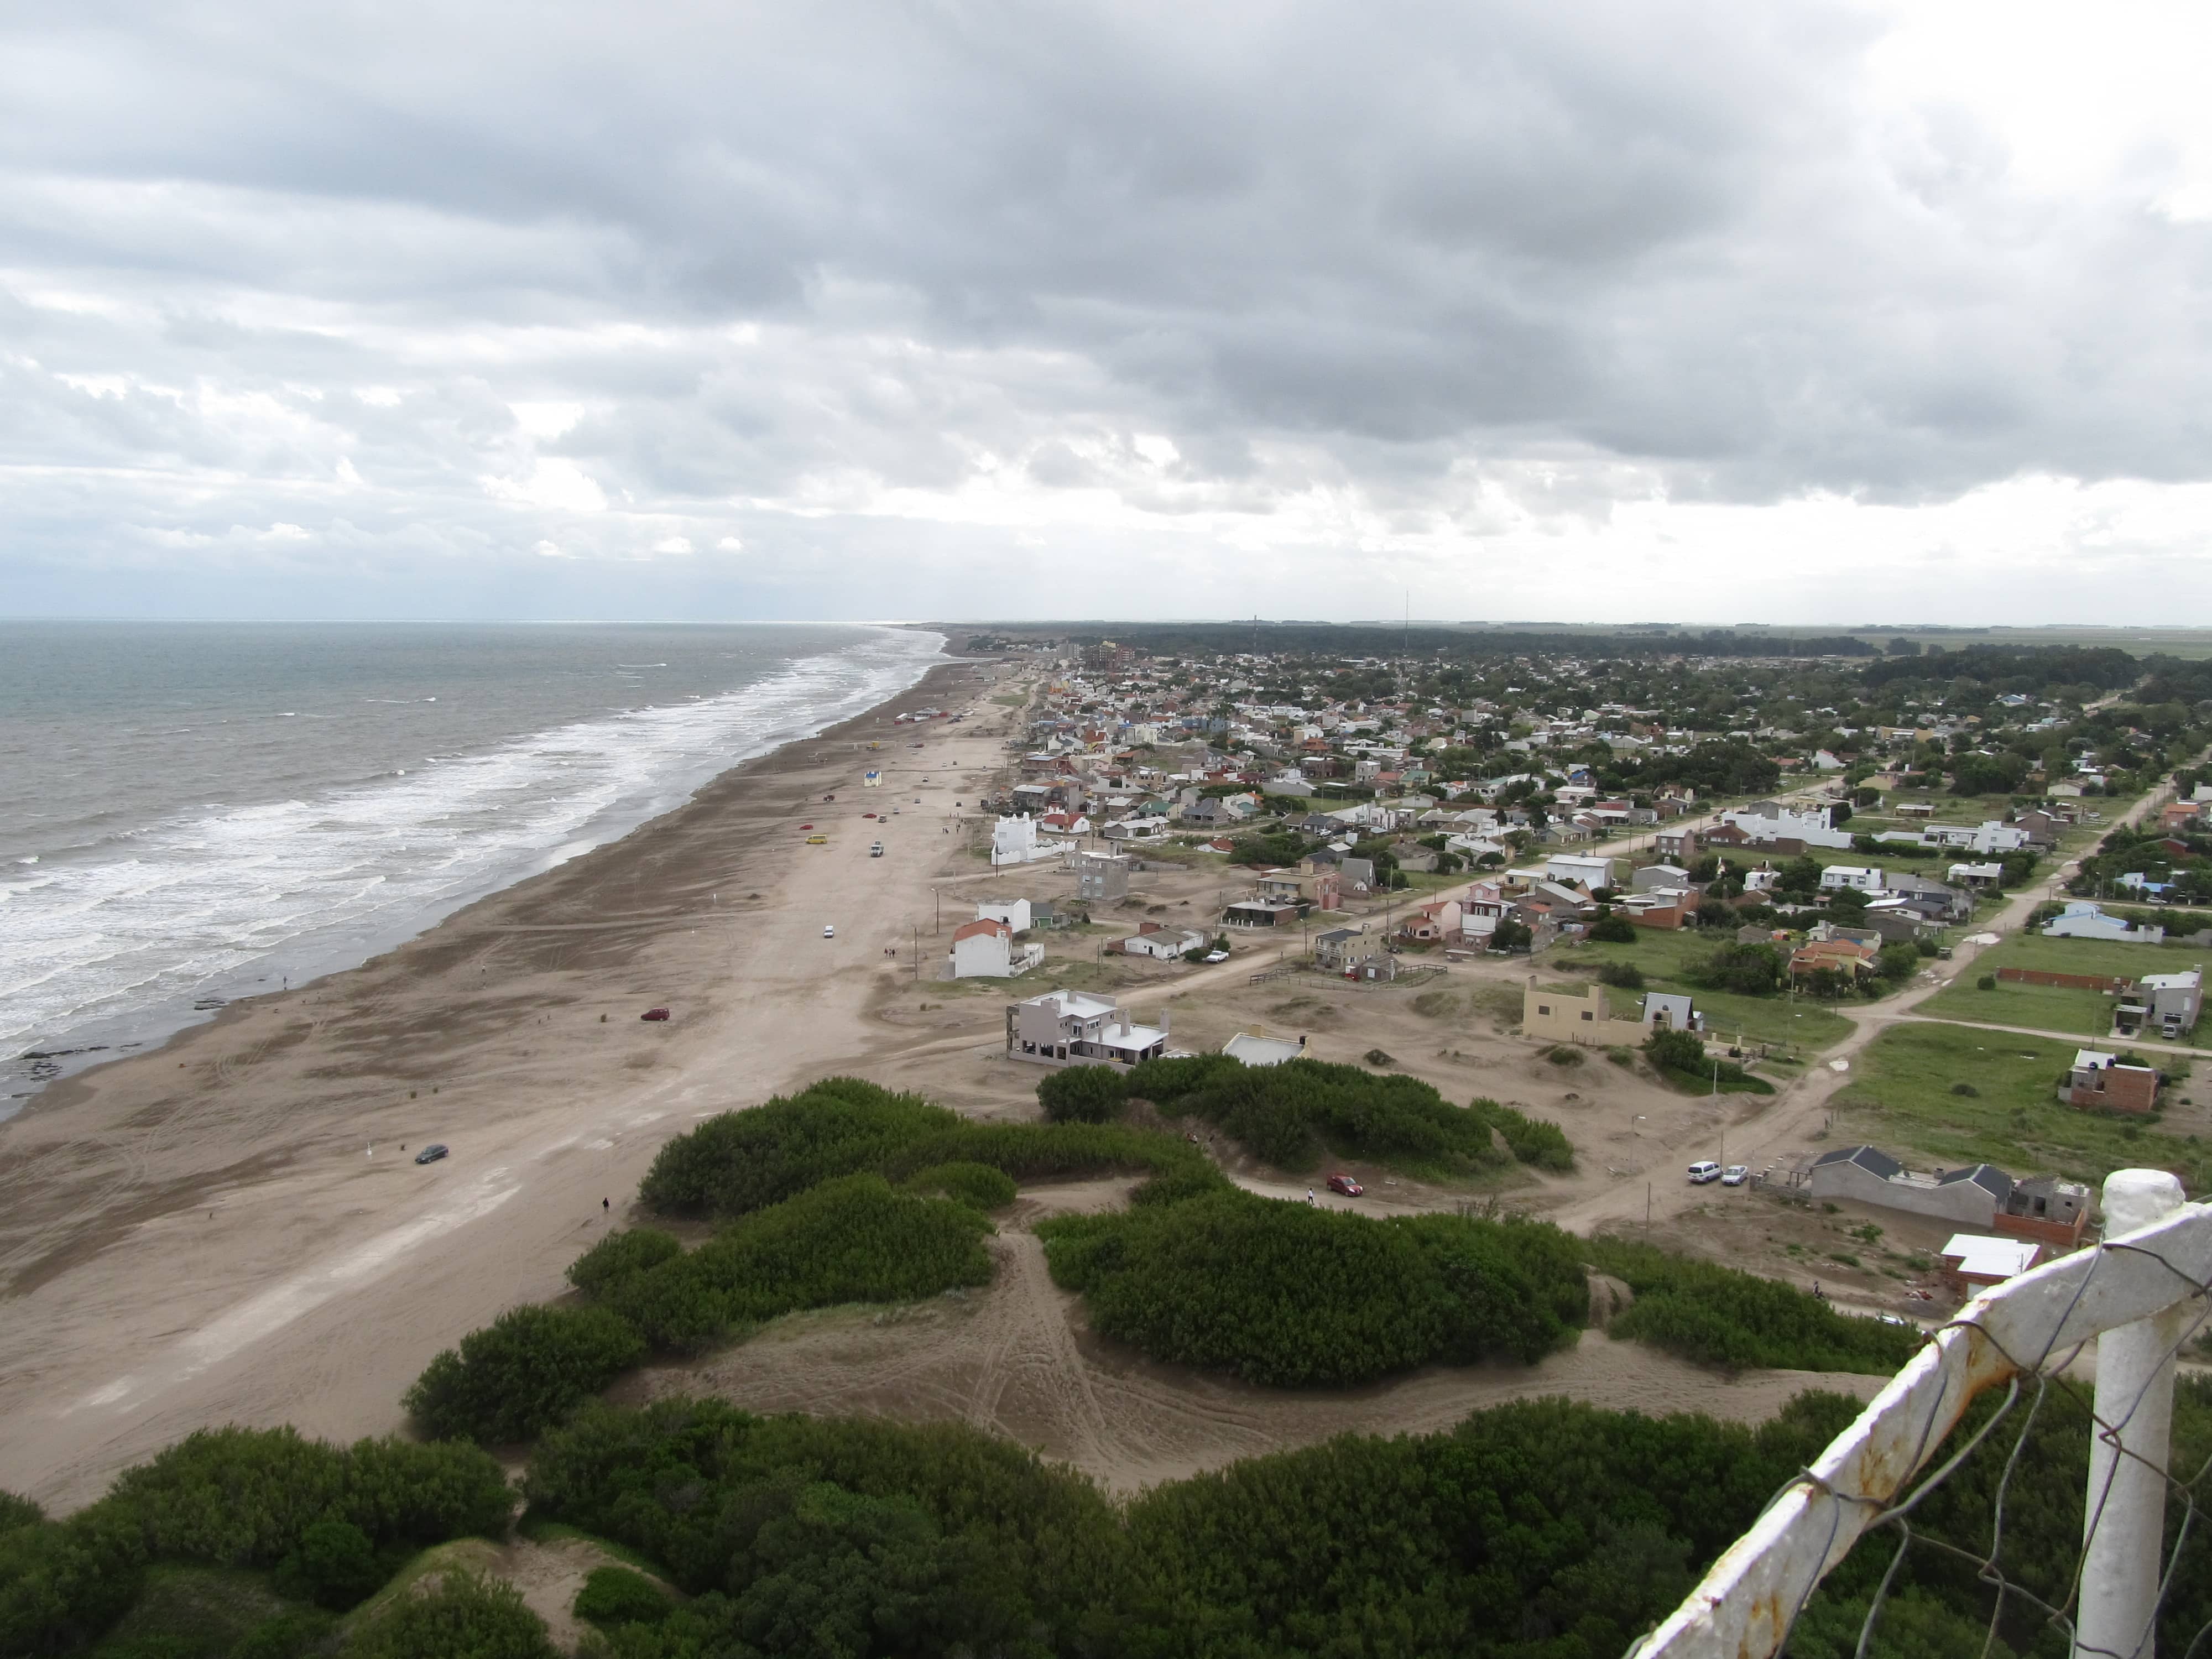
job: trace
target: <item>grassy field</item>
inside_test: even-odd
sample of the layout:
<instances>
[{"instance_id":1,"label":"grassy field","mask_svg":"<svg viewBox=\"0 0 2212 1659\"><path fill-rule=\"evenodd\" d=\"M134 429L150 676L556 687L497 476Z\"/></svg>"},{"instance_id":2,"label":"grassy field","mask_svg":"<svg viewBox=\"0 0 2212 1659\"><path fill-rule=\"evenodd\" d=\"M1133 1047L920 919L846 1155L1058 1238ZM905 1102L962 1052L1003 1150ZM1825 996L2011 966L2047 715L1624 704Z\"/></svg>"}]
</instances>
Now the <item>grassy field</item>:
<instances>
[{"instance_id":1,"label":"grassy field","mask_svg":"<svg viewBox=\"0 0 2212 1659\"><path fill-rule=\"evenodd\" d=\"M1918 1012L1934 1018L1984 1021L2067 1031L2102 1038L2109 1030L2117 999L2095 991L2002 981L1988 992L1977 988L1976 979L2003 967L2134 978L2145 974L2175 972L2202 965L2210 953L2196 945L2134 945L2089 940L2051 939L2033 934L2013 937L1978 957L1971 971L1920 1006Z\"/></svg>"},{"instance_id":2,"label":"grassy field","mask_svg":"<svg viewBox=\"0 0 2212 1659\"><path fill-rule=\"evenodd\" d=\"M1639 929L1637 941L1628 945L1584 943L1547 952L1540 966L1547 975L1589 980L1603 962L1633 962L1644 974L1647 990L1691 994L1717 1038L1795 1047L1808 1053L1823 1050L1850 1035L1850 1021L1807 998L1755 997L1707 991L1692 984L1683 975L1689 966L1711 954L1722 941L1711 934L1686 930ZM1609 989L1615 1010L1632 1009L1638 992Z\"/></svg>"},{"instance_id":3,"label":"grassy field","mask_svg":"<svg viewBox=\"0 0 2212 1659\"><path fill-rule=\"evenodd\" d=\"M2067 1107L2057 1099L2057 1084L2070 1060L2074 1045L2060 1041L2002 1036L1936 1022L1894 1026L1873 1042L1856 1063L1856 1078L1834 1098L1836 1144L1870 1143L1905 1159L1948 1167L1987 1160L2019 1176L2047 1172L2096 1184L2117 1167L2166 1167L2182 1172L2191 1191L2203 1193L2212 1178L2212 1153L2197 1137L2168 1133L2154 1122ZM1951 1092L1962 1083L1977 1092L1963 1096ZM2171 1092L2187 1095L2186 1083Z\"/></svg>"}]
</instances>

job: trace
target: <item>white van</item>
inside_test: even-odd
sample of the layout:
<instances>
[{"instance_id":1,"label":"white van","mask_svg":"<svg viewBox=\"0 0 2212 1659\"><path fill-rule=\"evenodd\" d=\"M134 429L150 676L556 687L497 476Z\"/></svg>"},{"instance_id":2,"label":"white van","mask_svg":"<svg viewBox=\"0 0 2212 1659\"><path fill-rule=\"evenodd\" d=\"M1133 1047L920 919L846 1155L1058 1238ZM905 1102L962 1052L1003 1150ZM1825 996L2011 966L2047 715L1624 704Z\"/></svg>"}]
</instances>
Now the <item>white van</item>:
<instances>
[{"instance_id":1,"label":"white van","mask_svg":"<svg viewBox=\"0 0 2212 1659\"><path fill-rule=\"evenodd\" d=\"M1692 1184L1705 1184L1719 1179L1723 1174L1722 1166L1717 1163L1707 1160L1694 1163L1687 1168L1687 1177Z\"/></svg>"}]
</instances>

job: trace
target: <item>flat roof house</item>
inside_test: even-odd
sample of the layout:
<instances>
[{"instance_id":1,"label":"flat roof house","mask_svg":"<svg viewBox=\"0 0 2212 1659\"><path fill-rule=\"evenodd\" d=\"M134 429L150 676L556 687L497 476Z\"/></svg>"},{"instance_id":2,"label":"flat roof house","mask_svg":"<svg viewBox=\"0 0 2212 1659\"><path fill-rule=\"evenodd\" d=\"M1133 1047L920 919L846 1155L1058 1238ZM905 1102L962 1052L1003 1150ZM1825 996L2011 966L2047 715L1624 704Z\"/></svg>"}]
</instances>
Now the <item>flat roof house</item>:
<instances>
[{"instance_id":1,"label":"flat roof house","mask_svg":"<svg viewBox=\"0 0 2212 1659\"><path fill-rule=\"evenodd\" d=\"M2150 1066L2120 1062L2115 1054L2084 1048L2077 1051L2065 1082L2059 1086L2059 1099L2071 1106L2146 1114L2154 1106L2159 1074Z\"/></svg>"},{"instance_id":2,"label":"flat roof house","mask_svg":"<svg viewBox=\"0 0 2212 1659\"><path fill-rule=\"evenodd\" d=\"M1164 1054L1169 1030L1135 1024L1126 1008L1106 998L1061 988L1006 1006L1006 1057L1047 1065L1096 1064L1133 1065Z\"/></svg>"}]
</instances>

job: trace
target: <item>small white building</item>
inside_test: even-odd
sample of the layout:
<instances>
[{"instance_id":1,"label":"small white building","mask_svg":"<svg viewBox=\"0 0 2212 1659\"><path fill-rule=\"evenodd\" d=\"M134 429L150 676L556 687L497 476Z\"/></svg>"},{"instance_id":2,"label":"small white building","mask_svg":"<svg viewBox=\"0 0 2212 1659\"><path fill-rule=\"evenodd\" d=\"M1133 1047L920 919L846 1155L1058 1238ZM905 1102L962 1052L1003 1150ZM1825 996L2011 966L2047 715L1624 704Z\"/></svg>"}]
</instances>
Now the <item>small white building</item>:
<instances>
[{"instance_id":1,"label":"small white building","mask_svg":"<svg viewBox=\"0 0 2212 1659\"><path fill-rule=\"evenodd\" d=\"M997 818L994 828L992 857L993 866L1024 864L1060 856L1061 849L1056 846L1040 844L1037 821L1026 813Z\"/></svg>"},{"instance_id":2,"label":"small white building","mask_svg":"<svg viewBox=\"0 0 2212 1659\"><path fill-rule=\"evenodd\" d=\"M1756 842L1794 838L1810 847L1840 848L1850 847L1852 838L1847 831L1832 827L1829 805L1821 805L1800 811L1771 800L1753 803L1743 808L1727 811L1721 815L1723 823L1735 826Z\"/></svg>"},{"instance_id":3,"label":"small white building","mask_svg":"<svg viewBox=\"0 0 2212 1659\"><path fill-rule=\"evenodd\" d=\"M1850 890L1872 895L1887 891L1885 873L1881 868L1859 866L1832 866L1824 869L1820 878L1820 887L1831 890Z\"/></svg>"},{"instance_id":4,"label":"small white building","mask_svg":"<svg viewBox=\"0 0 2212 1659\"><path fill-rule=\"evenodd\" d=\"M1197 931L1164 927L1153 921L1141 924L1138 932L1115 942L1110 948L1123 955L1146 957L1158 960L1175 960L1192 951L1204 948L1206 938Z\"/></svg>"},{"instance_id":5,"label":"small white building","mask_svg":"<svg viewBox=\"0 0 2212 1659\"><path fill-rule=\"evenodd\" d=\"M1997 887L2002 878L2003 868L2001 862L1955 863L1948 866L1946 879L1953 885L1970 889L1992 890Z\"/></svg>"},{"instance_id":6,"label":"small white building","mask_svg":"<svg viewBox=\"0 0 2212 1659\"><path fill-rule=\"evenodd\" d=\"M1604 855L1559 854L1547 858L1543 873L1547 879L1562 884L1579 884L1589 891L1613 887L1615 860Z\"/></svg>"},{"instance_id":7,"label":"small white building","mask_svg":"<svg viewBox=\"0 0 2212 1659\"><path fill-rule=\"evenodd\" d=\"M948 953L948 977L954 979L977 977L1008 978L1041 964L1044 957L1043 946L1036 944L1016 946L1012 930L1004 921L981 917L955 930Z\"/></svg>"}]
</instances>

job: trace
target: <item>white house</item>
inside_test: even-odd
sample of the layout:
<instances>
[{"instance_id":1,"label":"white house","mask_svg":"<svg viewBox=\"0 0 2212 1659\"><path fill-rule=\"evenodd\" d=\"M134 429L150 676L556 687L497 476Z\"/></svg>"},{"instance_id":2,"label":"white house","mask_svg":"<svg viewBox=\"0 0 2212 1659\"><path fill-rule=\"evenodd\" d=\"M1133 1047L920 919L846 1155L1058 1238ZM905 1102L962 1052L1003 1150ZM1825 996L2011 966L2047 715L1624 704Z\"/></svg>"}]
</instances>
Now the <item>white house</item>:
<instances>
[{"instance_id":1,"label":"white house","mask_svg":"<svg viewBox=\"0 0 2212 1659\"><path fill-rule=\"evenodd\" d=\"M1027 814L998 817L994 827L992 860L994 866L1024 864L1060 856L1060 848L1039 843L1037 822Z\"/></svg>"},{"instance_id":2,"label":"white house","mask_svg":"<svg viewBox=\"0 0 2212 1659\"><path fill-rule=\"evenodd\" d=\"M2002 878L2003 868L2001 862L1955 863L1948 866L1946 878L1953 885L1971 889L1995 889Z\"/></svg>"},{"instance_id":3,"label":"white house","mask_svg":"<svg viewBox=\"0 0 2212 1659\"><path fill-rule=\"evenodd\" d=\"M1006 1054L1009 1058L1048 1065L1110 1064L1130 1066L1164 1054L1169 1032L1166 1027L1154 1028L1135 1024L1127 1009L1105 998L1061 988L1006 1006Z\"/></svg>"},{"instance_id":4,"label":"white house","mask_svg":"<svg viewBox=\"0 0 2212 1659\"><path fill-rule=\"evenodd\" d=\"M1885 873L1881 869L1874 867L1833 866L1824 869L1820 878L1820 886L1826 890L1851 890L1872 895L1885 892Z\"/></svg>"},{"instance_id":5,"label":"white house","mask_svg":"<svg viewBox=\"0 0 2212 1659\"><path fill-rule=\"evenodd\" d=\"M1031 905L1028 899L1012 899L1000 901L983 901L976 906L976 919L1000 921L1016 934L1026 933L1031 928Z\"/></svg>"},{"instance_id":6,"label":"white house","mask_svg":"<svg viewBox=\"0 0 2212 1659\"><path fill-rule=\"evenodd\" d=\"M2041 931L2045 936L2081 938L2124 942L2155 944L2162 940L2165 930L2160 926L2139 927L2120 917L2108 915L2094 901L2077 900L2068 902L2061 914L2045 924Z\"/></svg>"},{"instance_id":7,"label":"white house","mask_svg":"<svg viewBox=\"0 0 2212 1659\"><path fill-rule=\"evenodd\" d=\"M954 930L948 955L948 976L955 980L971 977L1009 978L1041 964L1044 958L1044 949L1039 943L1016 946L1012 929L1002 921L981 917Z\"/></svg>"},{"instance_id":8,"label":"white house","mask_svg":"<svg viewBox=\"0 0 2212 1659\"><path fill-rule=\"evenodd\" d=\"M1614 860L1607 856L1560 854L1547 858L1544 872L1547 878L1561 884L1577 883L1591 891L1613 886Z\"/></svg>"},{"instance_id":9,"label":"white house","mask_svg":"<svg viewBox=\"0 0 2212 1659\"><path fill-rule=\"evenodd\" d=\"M1148 957L1158 960L1175 960L1190 951L1200 949L1206 944L1205 935L1192 930L1168 927L1155 922L1141 923L1138 933L1115 942L1111 948L1124 955Z\"/></svg>"},{"instance_id":10,"label":"white house","mask_svg":"<svg viewBox=\"0 0 2212 1659\"><path fill-rule=\"evenodd\" d=\"M1756 842L1794 838L1808 845L1840 849L1850 846L1851 837L1847 831L1830 826L1830 806L1823 805L1799 811L1770 800L1723 811L1722 821L1735 827Z\"/></svg>"}]
</instances>

